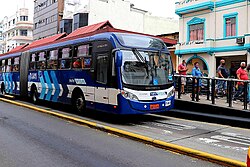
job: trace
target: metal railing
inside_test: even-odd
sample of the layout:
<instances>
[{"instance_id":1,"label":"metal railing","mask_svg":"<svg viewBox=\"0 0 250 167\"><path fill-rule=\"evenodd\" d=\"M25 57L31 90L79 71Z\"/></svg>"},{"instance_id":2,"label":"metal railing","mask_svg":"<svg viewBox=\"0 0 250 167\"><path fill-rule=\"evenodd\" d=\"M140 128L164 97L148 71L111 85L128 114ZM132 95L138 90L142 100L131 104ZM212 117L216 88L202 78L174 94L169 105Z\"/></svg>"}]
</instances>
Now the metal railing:
<instances>
[{"instance_id":1,"label":"metal railing","mask_svg":"<svg viewBox=\"0 0 250 167\"><path fill-rule=\"evenodd\" d=\"M246 110L248 109L248 103L250 99L248 99L248 93L250 93L248 90L250 80L241 80L230 78L227 79L214 77L196 77L189 75L178 75L176 73L174 77L175 81L175 89L177 90L178 94L177 98L180 99L182 95L181 90L181 79L182 77L186 78L185 92L190 94L192 102L193 101L197 101L197 103L200 99L200 95L205 95L207 100L211 101L212 104L215 104L217 96L218 96L218 90L221 88L218 88L218 81L222 81L226 82L226 88L224 97L226 97L226 103L228 103L228 107L233 107L232 103L233 103L234 96L238 90L236 89L237 82L241 82L243 87L243 91L242 91L239 99L236 99L243 102L243 109ZM201 86L197 83L200 83L201 81Z\"/></svg>"}]
</instances>

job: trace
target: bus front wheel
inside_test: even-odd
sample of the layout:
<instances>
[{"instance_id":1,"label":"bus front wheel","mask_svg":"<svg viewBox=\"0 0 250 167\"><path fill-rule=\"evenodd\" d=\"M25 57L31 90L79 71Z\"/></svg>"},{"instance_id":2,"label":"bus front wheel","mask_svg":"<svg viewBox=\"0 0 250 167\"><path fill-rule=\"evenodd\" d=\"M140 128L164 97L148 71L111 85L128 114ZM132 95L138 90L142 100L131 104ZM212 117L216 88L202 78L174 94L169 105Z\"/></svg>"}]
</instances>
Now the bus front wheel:
<instances>
[{"instance_id":1,"label":"bus front wheel","mask_svg":"<svg viewBox=\"0 0 250 167\"><path fill-rule=\"evenodd\" d=\"M85 99L83 94L79 92L75 92L73 96L72 104L74 108L75 111L79 114L81 114L85 112L86 102L85 104Z\"/></svg>"}]
</instances>

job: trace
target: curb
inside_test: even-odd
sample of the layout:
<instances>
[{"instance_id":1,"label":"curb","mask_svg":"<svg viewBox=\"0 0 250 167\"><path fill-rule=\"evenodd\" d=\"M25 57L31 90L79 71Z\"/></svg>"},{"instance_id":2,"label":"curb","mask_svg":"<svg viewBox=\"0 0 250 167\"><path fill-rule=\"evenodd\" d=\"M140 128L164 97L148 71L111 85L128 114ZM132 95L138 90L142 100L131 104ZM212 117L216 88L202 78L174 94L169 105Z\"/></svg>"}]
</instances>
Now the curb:
<instances>
[{"instance_id":1,"label":"curb","mask_svg":"<svg viewBox=\"0 0 250 167\"><path fill-rule=\"evenodd\" d=\"M66 115L36 107L6 99L0 97L0 101L4 101L5 102L23 107L34 110L40 112L52 115L53 116L68 120L69 121L88 126L103 131L122 136L138 141L155 146L161 148L186 155L197 158L213 162L219 164L229 166L247 167L246 163L239 161L227 158L213 154L208 153L186 147L180 146L175 144L169 143L159 140L158 140L148 137L134 133L119 129L108 126L103 125L93 122Z\"/></svg>"}]
</instances>

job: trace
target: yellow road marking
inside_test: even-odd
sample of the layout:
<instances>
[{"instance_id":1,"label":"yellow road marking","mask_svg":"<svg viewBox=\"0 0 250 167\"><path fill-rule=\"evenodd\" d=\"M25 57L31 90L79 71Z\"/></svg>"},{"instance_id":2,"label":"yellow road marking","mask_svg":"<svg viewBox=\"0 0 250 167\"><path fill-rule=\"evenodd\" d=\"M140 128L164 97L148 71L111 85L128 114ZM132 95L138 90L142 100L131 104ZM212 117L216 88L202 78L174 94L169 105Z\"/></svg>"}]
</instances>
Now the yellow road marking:
<instances>
[{"instance_id":1,"label":"yellow road marking","mask_svg":"<svg viewBox=\"0 0 250 167\"><path fill-rule=\"evenodd\" d=\"M14 96L5 94L6 95L1 95L5 97L6 97L10 99L14 99L15 97Z\"/></svg>"},{"instance_id":2,"label":"yellow road marking","mask_svg":"<svg viewBox=\"0 0 250 167\"><path fill-rule=\"evenodd\" d=\"M27 108L44 113L45 113L77 123L87 125L87 126L102 130L103 131L119 135L128 137L138 141L138 140L148 144L168 150L169 150L187 155L197 158L198 158L210 161L220 164L228 166L231 166L246 167L246 163L239 161L233 159L227 158L213 154L208 153L186 147L185 147L159 140L148 137L138 134L119 129L112 127L103 125L93 122L85 120L71 116L47 110L33 106L26 104L2 98L0 98L0 100L6 102L20 106Z\"/></svg>"}]
</instances>

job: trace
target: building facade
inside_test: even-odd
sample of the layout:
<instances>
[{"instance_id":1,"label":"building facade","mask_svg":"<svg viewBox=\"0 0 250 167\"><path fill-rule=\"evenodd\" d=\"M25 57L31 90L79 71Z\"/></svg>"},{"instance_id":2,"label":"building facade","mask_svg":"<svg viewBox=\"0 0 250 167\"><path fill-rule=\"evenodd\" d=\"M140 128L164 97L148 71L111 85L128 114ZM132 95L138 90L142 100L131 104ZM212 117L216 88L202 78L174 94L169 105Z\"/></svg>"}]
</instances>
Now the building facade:
<instances>
[{"instance_id":1,"label":"building facade","mask_svg":"<svg viewBox=\"0 0 250 167\"><path fill-rule=\"evenodd\" d=\"M66 32L68 33L80 27L90 25L108 20L112 23L114 27L131 31L145 33L154 35L167 33L174 32L178 30L178 21L171 18L163 18L159 17L151 16L148 11L136 8L135 6L128 1L123 0L35 0L34 18L34 22L35 26L34 31L34 38L36 39L41 38L61 32ZM48 21L45 19L53 17L53 24L50 19ZM50 1L55 2L50 5ZM62 16L64 18L61 20Z\"/></svg>"},{"instance_id":2,"label":"building facade","mask_svg":"<svg viewBox=\"0 0 250 167\"><path fill-rule=\"evenodd\" d=\"M250 63L250 0L182 0L176 3L176 14L180 15L179 24L179 43L177 44L175 54L180 57L180 63L184 58L188 64L189 73L191 72L194 62L199 62L202 71L209 76L216 76L216 69L218 66L221 59L226 59L226 68L230 69L230 76L235 77L236 70L239 66L240 62L244 61Z\"/></svg>"},{"instance_id":3,"label":"building facade","mask_svg":"<svg viewBox=\"0 0 250 167\"><path fill-rule=\"evenodd\" d=\"M4 53L3 50L4 52L3 47L3 41L4 43L3 38L3 21L1 21L0 24L0 54Z\"/></svg>"},{"instance_id":4,"label":"building facade","mask_svg":"<svg viewBox=\"0 0 250 167\"><path fill-rule=\"evenodd\" d=\"M17 46L23 45L29 43L31 43L33 40L33 36L32 32L33 28L33 22L32 22L28 12L29 12L27 8L20 8L15 14L9 17L7 16L4 17L3 22L3 28L2 35L3 39L2 46L2 52L5 53L9 51Z\"/></svg>"},{"instance_id":5,"label":"building facade","mask_svg":"<svg viewBox=\"0 0 250 167\"><path fill-rule=\"evenodd\" d=\"M43 38L57 34L59 31L59 25L61 18L62 20L64 5L64 0L35 0L34 3L34 28L33 32L34 40L40 39Z\"/></svg>"}]
</instances>

